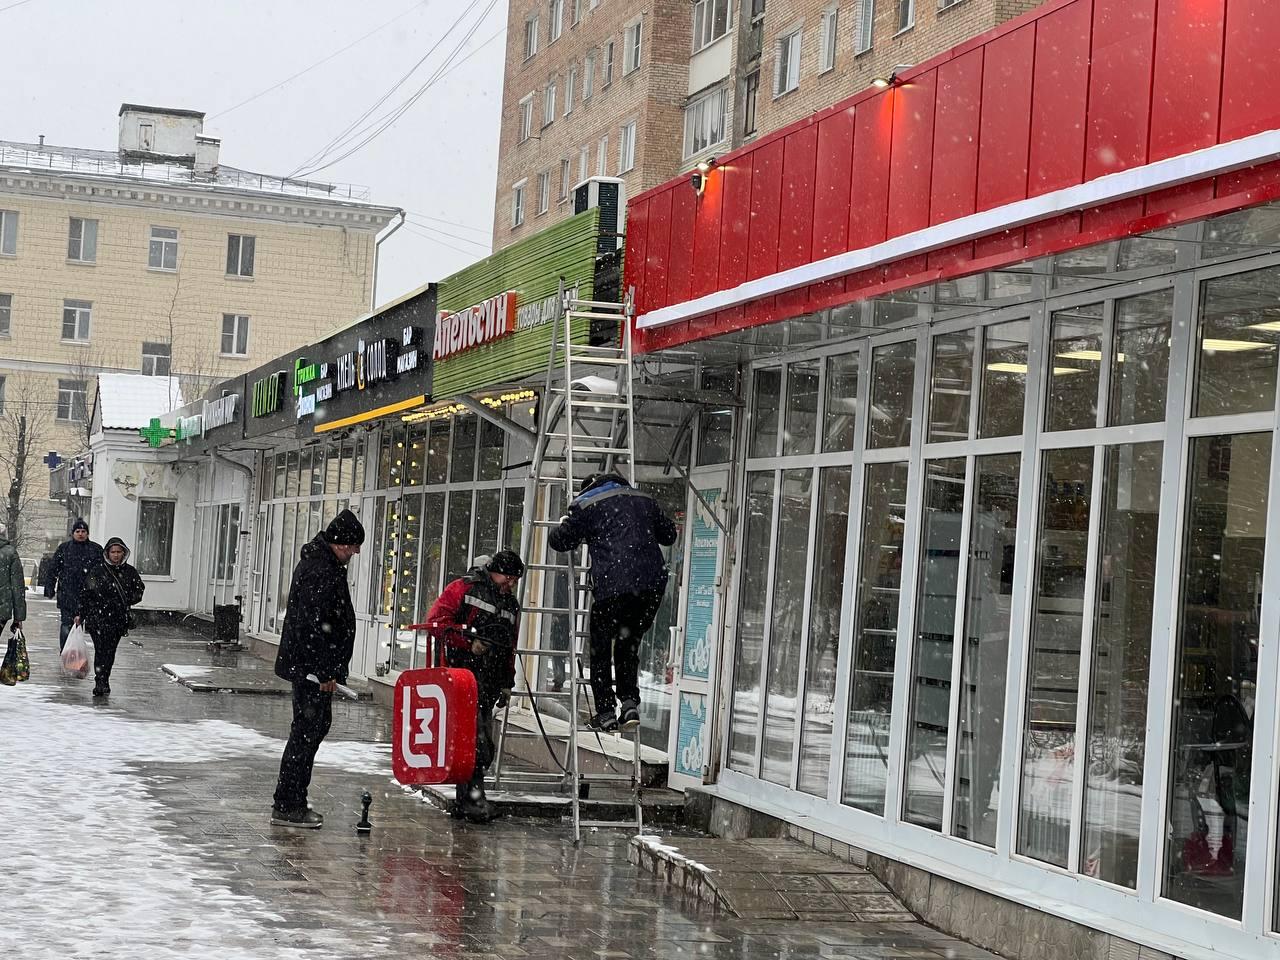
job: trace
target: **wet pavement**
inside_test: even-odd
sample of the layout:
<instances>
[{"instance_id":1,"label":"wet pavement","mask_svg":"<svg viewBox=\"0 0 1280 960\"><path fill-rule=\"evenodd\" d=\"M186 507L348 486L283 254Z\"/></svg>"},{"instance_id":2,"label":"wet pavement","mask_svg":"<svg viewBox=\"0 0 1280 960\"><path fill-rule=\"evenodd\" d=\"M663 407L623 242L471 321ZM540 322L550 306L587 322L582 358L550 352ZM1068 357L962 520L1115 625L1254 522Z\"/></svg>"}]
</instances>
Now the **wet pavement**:
<instances>
[{"instance_id":1,"label":"wet pavement","mask_svg":"<svg viewBox=\"0 0 1280 960\"><path fill-rule=\"evenodd\" d=\"M629 863L627 833L596 831L575 848L559 824L511 818L483 827L460 823L391 780L384 710L368 702L334 702L334 727L320 751L310 801L327 819L321 831L297 831L269 826L270 799L292 708L286 697L193 692L161 671L163 663L193 663L203 644L145 628L121 643L108 703L93 702L90 682L62 679L57 670L57 614L51 603L32 600L27 632L34 673L30 682L0 691L0 820L5 826L0 855L0 954L30 958L319 958L336 957L527 958L557 960L672 958L962 958L990 956L920 925L737 919L682 895ZM360 837L354 831L364 789L373 795L371 835Z\"/></svg>"}]
</instances>

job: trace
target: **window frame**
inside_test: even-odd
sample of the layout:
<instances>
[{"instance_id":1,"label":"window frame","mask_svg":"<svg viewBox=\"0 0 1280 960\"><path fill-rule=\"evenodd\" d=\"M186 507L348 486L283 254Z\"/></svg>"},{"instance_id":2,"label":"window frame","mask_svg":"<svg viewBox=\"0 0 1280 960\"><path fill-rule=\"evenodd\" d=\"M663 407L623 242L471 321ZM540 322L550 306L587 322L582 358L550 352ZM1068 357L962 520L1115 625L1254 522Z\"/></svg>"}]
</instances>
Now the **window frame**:
<instances>
[{"instance_id":1,"label":"window frame","mask_svg":"<svg viewBox=\"0 0 1280 960\"><path fill-rule=\"evenodd\" d=\"M725 142L728 136L726 120L728 111L728 89L725 85L703 93L689 102L684 109L684 127L683 160L687 161ZM708 120L716 115L711 108L714 100L720 101L719 118L719 139L710 139L715 127ZM697 133L707 130L707 141L699 145Z\"/></svg>"},{"instance_id":2,"label":"window frame","mask_svg":"<svg viewBox=\"0 0 1280 960\"><path fill-rule=\"evenodd\" d=\"M538 173L537 178L537 205L536 216L540 216L546 214L550 208L550 171L543 171Z\"/></svg>"},{"instance_id":3,"label":"window frame","mask_svg":"<svg viewBox=\"0 0 1280 960\"><path fill-rule=\"evenodd\" d=\"M743 82L743 137L753 136L758 133L758 102L761 70L757 68L745 76Z\"/></svg>"},{"instance_id":4,"label":"window frame","mask_svg":"<svg viewBox=\"0 0 1280 960\"><path fill-rule=\"evenodd\" d=\"M528 181L526 177L512 186L512 206L511 225L512 229L520 228L525 221L525 193Z\"/></svg>"},{"instance_id":5,"label":"window frame","mask_svg":"<svg viewBox=\"0 0 1280 960\"><path fill-rule=\"evenodd\" d=\"M609 146L610 138L607 132L599 138L597 146L596 176L607 176L607 167Z\"/></svg>"},{"instance_id":6,"label":"window frame","mask_svg":"<svg viewBox=\"0 0 1280 960\"><path fill-rule=\"evenodd\" d=\"M594 96L595 51L591 50L584 58L583 64L582 101L585 105Z\"/></svg>"},{"instance_id":7,"label":"window frame","mask_svg":"<svg viewBox=\"0 0 1280 960\"><path fill-rule=\"evenodd\" d=\"M856 0L857 4L854 16L854 24L853 47L855 56L859 56L872 50L873 42L875 11L874 6L875 0Z\"/></svg>"},{"instance_id":8,"label":"window frame","mask_svg":"<svg viewBox=\"0 0 1280 960\"><path fill-rule=\"evenodd\" d=\"M97 264L98 231L99 221L95 219L76 217L68 217L68 262L79 264ZM76 224L80 224L80 237L74 236ZM85 256L86 247L90 248L90 256ZM76 246L73 254L73 245Z\"/></svg>"},{"instance_id":9,"label":"window frame","mask_svg":"<svg viewBox=\"0 0 1280 960\"><path fill-rule=\"evenodd\" d=\"M562 203L567 201L570 193L571 159L566 158L562 158L560 162L560 192L556 202Z\"/></svg>"},{"instance_id":10,"label":"window frame","mask_svg":"<svg viewBox=\"0 0 1280 960\"><path fill-rule=\"evenodd\" d=\"M153 341L142 341L141 352L142 361L139 369L144 376L170 376L172 369L172 348L170 344ZM164 360L164 369L162 373L158 368L160 360ZM151 361L151 371L148 373L148 361ZM160 353L156 348L161 348L164 352ZM148 348L154 348L149 353Z\"/></svg>"},{"instance_id":11,"label":"window frame","mask_svg":"<svg viewBox=\"0 0 1280 960\"><path fill-rule=\"evenodd\" d=\"M533 123L533 106L534 94L531 92L521 99L518 104L520 109L518 120L518 133L517 142L521 144L526 142L532 137Z\"/></svg>"},{"instance_id":12,"label":"window frame","mask_svg":"<svg viewBox=\"0 0 1280 960\"><path fill-rule=\"evenodd\" d=\"M249 340L251 328L251 316L243 313L231 313L223 312L222 317L222 324L219 344L220 356L230 358L246 358L249 353ZM232 351L225 350L228 335L231 339ZM244 345L242 350L236 350L240 345ZM230 329L227 328L230 320Z\"/></svg>"},{"instance_id":13,"label":"window frame","mask_svg":"<svg viewBox=\"0 0 1280 960\"><path fill-rule=\"evenodd\" d=\"M611 39L604 44L602 58L602 89L606 89L612 84L615 61L615 41Z\"/></svg>"},{"instance_id":14,"label":"window frame","mask_svg":"<svg viewBox=\"0 0 1280 960\"><path fill-rule=\"evenodd\" d=\"M564 116L568 117L573 111L576 92L578 72L578 67L575 61L569 68L566 74L565 91Z\"/></svg>"},{"instance_id":15,"label":"window frame","mask_svg":"<svg viewBox=\"0 0 1280 960\"><path fill-rule=\"evenodd\" d=\"M563 32L564 0L548 0L548 46L560 38Z\"/></svg>"},{"instance_id":16,"label":"window frame","mask_svg":"<svg viewBox=\"0 0 1280 960\"><path fill-rule=\"evenodd\" d=\"M619 147L619 162L618 175L621 176L631 171L635 166L637 120L631 120L620 126Z\"/></svg>"},{"instance_id":17,"label":"window frame","mask_svg":"<svg viewBox=\"0 0 1280 960\"><path fill-rule=\"evenodd\" d=\"M696 54L708 48L732 32L733 25L734 3L730 0L694 0L692 15L692 53ZM719 33L715 33L718 9L724 13L724 29Z\"/></svg>"},{"instance_id":18,"label":"window frame","mask_svg":"<svg viewBox=\"0 0 1280 960\"><path fill-rule=\"evenodd\" d=\"M525 19L524 49L523 61L527 62L539 53L539 32L540 26L538 13L534 12Z\"/></svg>"},{"instance_id":19,"label":"window frame","mask_svg":"<svg viewBox=\"0 0 1280 960\"><path fill-rule=\"evenodd\" d=\"M556 118L557 78L553 76L548 82L544 90L542 126L544 130L552 124Z\"/></svg>"},{"instance_id":20,"label":"window frame","mask_svg":"<svg viewBox=\"0 0 1280 960\"><path fill-rule=\"evenodd\" d=\"M637 17L628 23L624 29L624 52L622 77L626 77L638 71L642 65L643 51L643 17Z\"/></svg>"},{"instance_id":21,"label":"window frame","mask_svg":"<svg viewBox=\"0 0 1280 960\"><path fill-rule=\"evenodd\" d=\"M800 25L779 36L775 43L773 98L777 99L795 91L799 86L802 51L803 29ZM786 53L786 75L784 78L784 49ZM789 86L783 87L783 82L790 82Z\"/></svg>"},{"instance_id":22,"label":"window frame","mask_svg":"<svg viewBox=\"0 0 1280 960\"><path fill-rule=\"evenodd\" d=\"M227 271L226 276L241 279L253 279L256 271L256 235L229 233L227 243ZM231 249L235 241L234 270L231 269L233 262L233 254ZM246 261L248 266L247 272L245 271Z\"/></svg>"},{"instance_id":23,"label":"window frame","mask_svg":"<svg viewBox=\"0 0 1280 960\"><path fill-rule=\"evenodd\" d=\"M12 319L13 297L13 293L0 293L0 339L9 339L12 335Z\"/></svg>"},{"instance_id":24,"label":"window frame","mask_svg":"<svg viewBox=\"0 0 1280 960\"><path fill-rule=\"evenodd\" d=\"M89 344L92 334L92 324L93 302L75 299L64 299L62 310L61 342L65 344ZM71 322L74 335L70 337L66 336L69 315L73 316Z\"/></svg>"},{"instance_id":25,"label":"window frame","mask_svg":"<svg viewBox=\"0 0 1280 960\"><path fill-rule=\"evenodd\" d=\"M838 48L839 12L839 4L832 4L821 13L819 33L820 45L818 72L820 76L835 69Z\"/></svg>"},{"instance_id":26,"label":"window frame","mask_svg":"<svg viewBox=\"0 0 1280 960\"><path fill-rule=\"evenodd\" d=\"M87 401L88 391L88 382L83 380L59 378L57 382L57 399L55 413L55 419L61 423L83 423L88 415ZM66 414L64 417L64 394L66 394ZM79 406L77 417L77 395Z\"/></svg>"},{"instance_id":27,"label":"window frame","mask_svg":"<svg viewBox=\"0 0 1280 960\"><path fill-rule=\"evenodd\" d=\"M15 210L0 209L0 256L17 257L18 241L18 233L20 222L19 212Z\"/></svg>"},{"instance_id":28,"label":"window frame","mask_svg":"<svg viewBox=\"0 0 1280 960\"><path fill-rule=\"evenodd\" d=\"M911 31L915 26L916 18L915 0L897 0L896 14L897 12L895 36Z\"/></svg>"},{"instance_id":29,"label":"window frame","mask_svg":"<svg viewBox=\"0 0 1280 960\"><path fill-rule=\"evenodd\" d=\"M172 499L148 497L144 498L140 497L138 501L138 521L134 541L137 546L135 565L139 576L163 579L173 579L174 534L176 525L177 501ZM151 570L142 552L144 537L148 532L154 534L162 532L156 525L157 517L148 509L157 505L167 505L167 510L161 509L160 516L168 516L167 535L160 540L167 548L164 569Z\"/></svg>"},{"instance_id":30,"label":"window frame","mask_svg":"<svg viewBox=\"0 0 1280 960\"><path fill-rule=\"evenodd\" d=\"M157 271L170 272L177 272L179 265L180 242L181 236L179 228L151 225L149 229L148 258L148 269ZM172 232L173 236L157 236L157 231ZM172 253L173 266L165 265L170 253Z\"/></svg>"}]
</instances>

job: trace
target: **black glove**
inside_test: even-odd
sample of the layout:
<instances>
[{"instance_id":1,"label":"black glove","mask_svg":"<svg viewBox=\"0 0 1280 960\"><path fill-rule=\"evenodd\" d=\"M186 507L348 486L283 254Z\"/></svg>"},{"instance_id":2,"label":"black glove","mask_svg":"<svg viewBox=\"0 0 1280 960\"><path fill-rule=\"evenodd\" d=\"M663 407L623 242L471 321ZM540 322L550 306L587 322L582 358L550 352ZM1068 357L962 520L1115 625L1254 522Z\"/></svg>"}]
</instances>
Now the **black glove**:
<instances>
[{"instance_id":1,"label":"black glove","mask_svg":"<svg viewBox=\"0 0 1280 960\"><path fill-rule=\"evenodd\" d=\"M495 709L505 709L509 704L511 690L502 690L499 694L495 702Z\"/></svg>"}]
</instances>

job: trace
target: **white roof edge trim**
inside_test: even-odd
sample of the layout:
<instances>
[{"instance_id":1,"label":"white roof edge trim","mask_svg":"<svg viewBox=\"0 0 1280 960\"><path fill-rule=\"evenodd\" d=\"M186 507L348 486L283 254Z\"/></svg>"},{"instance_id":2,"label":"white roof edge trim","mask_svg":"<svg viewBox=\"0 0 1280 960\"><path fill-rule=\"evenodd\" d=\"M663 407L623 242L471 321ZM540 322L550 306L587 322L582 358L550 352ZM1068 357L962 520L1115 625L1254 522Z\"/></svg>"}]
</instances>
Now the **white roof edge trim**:
<instances>
[{"instance_id":1,"label":"white roof edge trim","mask_svg":"<svg viewBox=\"0 0 1280 960\"><path fill-rule=\"evenodd\" d=\"M637 329L657 328L866 269L1065 214L1185 184L1280 158L1280 130L1269 131L1099 177L1088 182L1008 204L915 231L872 246L846 252L748 281L731 288L648 312L636 318Z\"/></svg>"}]
</instances>

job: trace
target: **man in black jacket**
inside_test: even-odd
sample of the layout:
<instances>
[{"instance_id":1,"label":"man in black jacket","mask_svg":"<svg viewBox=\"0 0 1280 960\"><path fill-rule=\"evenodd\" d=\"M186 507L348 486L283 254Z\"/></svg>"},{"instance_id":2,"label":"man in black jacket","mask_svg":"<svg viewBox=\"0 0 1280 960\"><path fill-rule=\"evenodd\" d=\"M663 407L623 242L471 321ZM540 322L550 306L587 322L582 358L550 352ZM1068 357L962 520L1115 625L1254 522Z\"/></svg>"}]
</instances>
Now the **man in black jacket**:
<instances>
[{"instance_id":1,"label":"man in black jacket","mask_svg":"<svg viewBox=\"0 0 1280 960\"><path fill-rule=\"evenodd\" d=\"M551 531L548 542L555 551L568 552L585 543L589 551L593 601L590 618L591 677L596 713L591 722L594 727L606 731L616 730L619 723L615 710L614 674L616 670L617 699L621 699L621 724L630 730L640 725L638 676L640 643L658 612L668 579L666 561L660 547L675 544L678 529L652 497L635 489L617 474L598 474L589 476L558 527Z\"/></svg>"},{"instance_id":2,"label":"man in black jacket","mask_svg":"<svg viewBox=\"0 0 1280 960\"><path fill-rule=\"evenodd\" d=\"M354 645L356 623L347 580L347 565L363 544L366 532L353 512L343 509L325 529L303 547L291 582L275 673L293 685L293 719L289 738L282 757L279 778L274 797L271 821L273 825L320 828L324 817L307 807L307 793L317 750L330 728L332 696L338 684L346 680Z\"/></svg>"},{"instance_id":3,"label":"man in black jacket","mask_svg":"<svg viewBox=\"0 0 1280 960\"><path fill-rule=\"evenodd\" d=\"M59 545L43 575L44 597L52 599L56 595L61 618L59 646L60 650L64 647L78 609L79 599L91 569L103 562L103 548L89 539L89 525L81 518L77 518L72 525L71 539Z\"/></svg>"}]
</instances>

